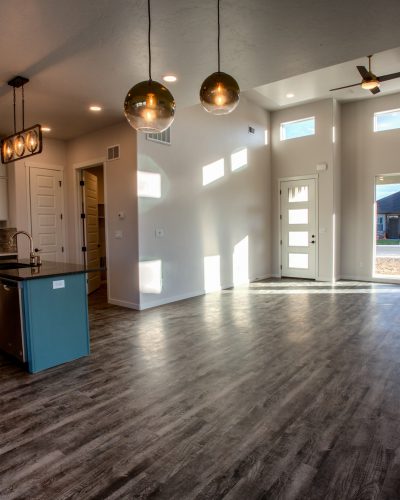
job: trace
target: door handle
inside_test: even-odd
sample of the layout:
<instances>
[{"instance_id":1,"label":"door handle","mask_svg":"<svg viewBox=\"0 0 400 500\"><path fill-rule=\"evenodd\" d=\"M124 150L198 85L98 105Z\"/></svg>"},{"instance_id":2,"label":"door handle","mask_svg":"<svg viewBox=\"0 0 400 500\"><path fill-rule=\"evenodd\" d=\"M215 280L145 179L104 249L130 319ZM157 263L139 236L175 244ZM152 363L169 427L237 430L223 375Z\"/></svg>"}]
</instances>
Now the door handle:
<instances>
[{"instance_id":1,"label":"door handle","mask_svg":"<svg viewBox=\"0 0 400 500\"><path fill-rule=\"evenodd\" d=\"M36 248L34 250L36 253L42 251L42 249Z\"/></svg>"}]
</instances>

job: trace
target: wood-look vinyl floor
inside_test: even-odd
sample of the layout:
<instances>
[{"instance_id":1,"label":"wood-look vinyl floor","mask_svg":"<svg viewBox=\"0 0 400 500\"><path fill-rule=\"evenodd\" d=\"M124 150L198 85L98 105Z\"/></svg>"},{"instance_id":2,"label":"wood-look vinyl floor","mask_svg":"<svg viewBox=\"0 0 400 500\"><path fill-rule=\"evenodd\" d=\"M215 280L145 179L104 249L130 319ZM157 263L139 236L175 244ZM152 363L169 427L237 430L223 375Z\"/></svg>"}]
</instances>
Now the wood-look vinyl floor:
<instances>
[{"instance_id":1,"label":"wood-look vinyl floor","mask_svg":"<svg viewBox=\"0 0 400 500\"><path fill-rule=\"evenodd\" d=\"M400 286L342 282L334 286L324 283L270 280L234 290L229 290L141 312L105 305L102 292L91 298L90 313L92 356L39 374L29 375L0 355L0 499L90 499L94 498L209 499L400 499Z\"/></svg>"}]
</instances>

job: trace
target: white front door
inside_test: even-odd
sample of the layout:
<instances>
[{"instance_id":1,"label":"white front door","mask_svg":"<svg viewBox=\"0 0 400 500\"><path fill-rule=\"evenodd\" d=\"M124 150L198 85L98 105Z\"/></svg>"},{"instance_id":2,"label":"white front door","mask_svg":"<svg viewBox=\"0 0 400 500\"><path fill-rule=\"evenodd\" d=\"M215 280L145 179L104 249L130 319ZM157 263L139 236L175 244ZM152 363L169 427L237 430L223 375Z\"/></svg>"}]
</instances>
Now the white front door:
<instances>
[{"instance_id":1,"label":"white front door","mask_svg":"<svg viewBox=\"0 0 400 500\"><path fill-rule=\"evenodd\" d=\"M87 267L100 268L100 252L99 231L98 208L98 180L96 176L87 171L83 171L83 178L84 182L83 191L84 210L85 216L84 223L85 231L86 261ZM88 275L88 293L91 293L100 287L100 272L90 272Z\"/></svg>"},{"instance_id":2,"label":"white front door","mask_svg":"<svg viewBox=\"0 0 400 500\"><path fill-rule=\"evenodd\" d=\"M281 275L285 277L303 278L316 279L316 248L317 244L316 219L316 179L305 179L303 180L281 181L280 188L281 223Z\"/></svg>"},{"instance_id":3,"label":"white front door","mask_svg":"<svg viewBox=\"0 0 400 500\"><path fill-rule=\"evenodd\" d=\"M63 216L62 212L63 202L63 171L31 167L29 177L30 187L31 229L35 249L36 247L39 251L43 261L64 262L63 221Z\"/></svg>"}]
</instances>

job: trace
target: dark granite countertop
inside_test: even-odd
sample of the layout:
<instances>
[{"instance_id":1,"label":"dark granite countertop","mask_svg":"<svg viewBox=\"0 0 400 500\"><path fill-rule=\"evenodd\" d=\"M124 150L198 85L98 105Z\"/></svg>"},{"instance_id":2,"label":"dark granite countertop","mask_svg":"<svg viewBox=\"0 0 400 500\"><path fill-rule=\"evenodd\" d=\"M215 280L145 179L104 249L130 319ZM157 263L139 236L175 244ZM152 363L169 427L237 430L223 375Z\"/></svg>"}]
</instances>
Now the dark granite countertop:
<instances>
[{"instance_id":1,"label":"dark granite countertop","mask_svg":"<svg viewBox=\"0 0 400 500\"><path fill-rule=\"evenodd\" d=\"M0 269L0 279L11 281L20 281L44 278L55 276L60 276L72 274L78 274L82 273L99 271L103 268L89 268L79 264L63 263L50 262L44 261L41 266L26 267L15 269ZM19 259L17 263L29 264L29 260ZM13 263L17 262L16 260L9 260ZM7 262L2 259L2 263Z\"/></svg>"}]
</instances>

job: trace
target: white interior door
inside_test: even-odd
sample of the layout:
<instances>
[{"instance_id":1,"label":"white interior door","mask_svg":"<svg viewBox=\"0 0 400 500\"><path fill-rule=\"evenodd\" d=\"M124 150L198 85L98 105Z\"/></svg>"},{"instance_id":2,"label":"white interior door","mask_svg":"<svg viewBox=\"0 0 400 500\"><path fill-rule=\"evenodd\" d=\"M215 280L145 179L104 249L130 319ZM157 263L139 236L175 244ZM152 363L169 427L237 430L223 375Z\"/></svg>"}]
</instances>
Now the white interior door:
<instances>
[{"instance_id":1,"label":"white interior door","mask_svg":"<svg viewBox=\"0 0 400 500\"><path fill-rule=\"evenodd\" d=\"M30 187L31 231L35 248L39 249L41 258L45 261L60 262L64 262L63 223L63 175L62 171L32 167L30 169Z\"/></svg>"},{"instance_id":2,"label":"white interior door","mask_svg":"<svg viewBox=\"0 0 400 500\"><path fill-rule=\"evenodd\" d=\"M281 211L281 256L282 276L300 278L316 279L316 248L317 244L316 219L316 179L303 179L305 180L282 181L280 187Z\"/></svg>"},{"instance_id":3,"label":"white interior door","mask_svg":"<svg viewBox=\"0 0 400 500\"><path fill-rule=\"evenodd\" d=\"M98 180L96 176L86 171L83 171L83 179L84 183L83 190L83 196L85 219L85 235L86 257L86 265L89 267L100 267L100 250L99 231L98 208ZM100 272L90 272L88 275L88 293L91 293L100 287Z\"/></svg>"}]
</instances>

